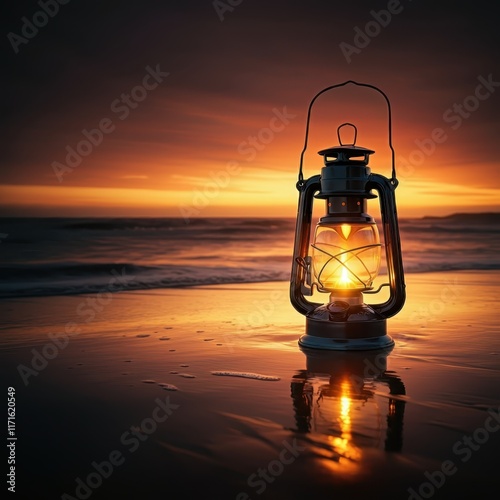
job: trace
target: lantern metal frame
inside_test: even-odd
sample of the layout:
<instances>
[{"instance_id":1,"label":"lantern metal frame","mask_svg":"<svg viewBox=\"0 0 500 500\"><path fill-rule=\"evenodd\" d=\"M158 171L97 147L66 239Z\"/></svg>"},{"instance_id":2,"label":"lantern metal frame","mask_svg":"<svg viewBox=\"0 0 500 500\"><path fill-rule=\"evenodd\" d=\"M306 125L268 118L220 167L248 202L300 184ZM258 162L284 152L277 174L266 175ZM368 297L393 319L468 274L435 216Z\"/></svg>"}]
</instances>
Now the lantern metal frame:
<instances>
[{"instance_id":1,"label":"lantern metal frame","mask_svg":"<svg viewBox=\"0 0 500 500\"><path fill-rule=\"evenodd\" d=\"M395 196L395 190L398 184L396 176L395 153L392 143L392 121L390 100L383 91L372 85L349 80L342 83L330 86L317 93L311 101L308 110L304 147L301 154L297 186L299 197L290 286L290 300L295 309L306 317L306 332L299 340L299 346L310 348L333 350L361 350L382 349L394 345L394 341L387 333L386 320L399 312L402 308L406 298L403 266ZM309 251L314 199L316 194L321 193L322 175L315 175L305 180L303 176L303 161L308 143L309 127L312 108L317 98L324 93L349 84L370 88L381 94L387 103L388 113L388 131L389 145L392 155L392 175L390 179L378 174L372 173L367 167L365 178L345 179L345 190L331 191L326 195L334 197L343 196L348 200L352 193L348 187L355 182L358 189L355 194L365 199L377 197L370 190L375 190L379 197L388 280L375 291L366 290L362 293L377 293L384 286L390 287L390 296L385 302L378 304L355 303L347 292L344 300L329 306L305 299L313 294L313 286L309 286L312 265ZM355 146L356 135L351 148L365 152L366 166L368 162L368 155L374 152ZM340 140L340 129L344 124L337 130L341 147L349 151L349 146L343 146ZM331 186L335 189L339 184L334 182ZM329 150L319 152L326 154ZM357 313L351 315L349 311Z\"/></svg>"}]
</instances>

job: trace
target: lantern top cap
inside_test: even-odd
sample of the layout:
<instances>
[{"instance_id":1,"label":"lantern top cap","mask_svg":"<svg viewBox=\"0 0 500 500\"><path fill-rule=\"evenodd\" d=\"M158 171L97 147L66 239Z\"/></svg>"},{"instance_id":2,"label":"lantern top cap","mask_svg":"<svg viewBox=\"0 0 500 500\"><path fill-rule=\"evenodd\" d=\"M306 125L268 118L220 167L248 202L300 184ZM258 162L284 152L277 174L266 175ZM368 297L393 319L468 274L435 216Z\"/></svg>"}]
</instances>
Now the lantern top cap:
<instances>
[{"instance_id":1,"label":"lantern top cap","mask_svg":"<svg viewBox=\"0 0 500 500\"><path fill-rule=\"evenodd\" d=\"M334 156L338 156L341 154L347 157L370 155L376 151L359 146L351 145L338 145L340 146L335 146L321 150L317 154L328 157Z\"/></svg>"},{"instance_id":2,"label":"lantern top cap","mask_svg":"<svg viewBox=\"0 0 500 500\"><path fill-rule=\"evenodd\" d=\"M317 152L324 157L325 163L336 162L348 162L356 163L360 162L359 158L362 157L361 162L368 162L369 155L374 153L374 151L366 148L355 145L357 137L357 127L351 123L346 122L340 125L337 129L337 135L340 145L332 147ZM340 132L342 128L347 126L353 128L353 139L351 144L344 144L342 141Z\"/></svg>"}]
</instances>

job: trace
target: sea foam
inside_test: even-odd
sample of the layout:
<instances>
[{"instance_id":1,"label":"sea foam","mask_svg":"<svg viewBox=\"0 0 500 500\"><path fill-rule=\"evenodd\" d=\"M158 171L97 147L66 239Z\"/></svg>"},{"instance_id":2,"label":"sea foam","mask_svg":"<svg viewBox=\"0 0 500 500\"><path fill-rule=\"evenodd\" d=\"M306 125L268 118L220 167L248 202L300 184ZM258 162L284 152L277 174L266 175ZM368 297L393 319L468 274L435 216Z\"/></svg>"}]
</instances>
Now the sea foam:
<instances>
[{"instance_id":1,"label":"sea foam","mask_svg":"<svg viewBox=\"0 0 500 500\"><path fill-rule=\"evenodd\" d=\"M227 371L212 371L211 374L218 376L229 376L238 377L268 381L279 381L280 377L270 375L266 375L254 373L241 372Z\"/></svg>"}]
</instances>

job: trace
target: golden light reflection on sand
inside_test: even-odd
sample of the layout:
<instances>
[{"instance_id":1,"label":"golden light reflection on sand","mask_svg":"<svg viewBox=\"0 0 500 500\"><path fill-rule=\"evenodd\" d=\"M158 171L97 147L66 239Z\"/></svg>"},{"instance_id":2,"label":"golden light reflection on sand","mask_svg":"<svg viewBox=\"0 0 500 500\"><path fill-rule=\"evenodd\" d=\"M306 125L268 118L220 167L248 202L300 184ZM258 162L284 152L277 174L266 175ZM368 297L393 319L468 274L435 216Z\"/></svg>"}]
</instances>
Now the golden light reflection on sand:
<instances>
[{"instance_id":1,"label":"golden light reflection on sand","mask_svg":"<svg viewBox=\"0 0 500 500\"><path fill-rule=\"evenodd\" d=\"M327 426L323 429L316 429L326 434L327 449L323 449L319 454L324 457L321 461L323 466L337 474L345 474L349 475L359 473L362 459L362 450L353 441L353 423L352 419L353 403L352 387L350 381L344 378L336 388L321 386L317 388L318 393L316 418L317 422L323 421L320 427Z\"/></svg>"},{"instance_id":2,"label":"golden light reflection on sand","mask_svg":"<svg viewBox=\"0 0 500 500\"><path fill-rule=\"evenodd\" d=\"M329 436L334 452L339 455L339 465L344 466L349 466L349 462L359 462L362 456L361 449L352 442L352 429L351 412L352 408L351 391L350 383L346 380L341 383L340 392L341 390L340 401L340 414L338 419L341 435L338 437Z\"/></svg>"}]
</instances>

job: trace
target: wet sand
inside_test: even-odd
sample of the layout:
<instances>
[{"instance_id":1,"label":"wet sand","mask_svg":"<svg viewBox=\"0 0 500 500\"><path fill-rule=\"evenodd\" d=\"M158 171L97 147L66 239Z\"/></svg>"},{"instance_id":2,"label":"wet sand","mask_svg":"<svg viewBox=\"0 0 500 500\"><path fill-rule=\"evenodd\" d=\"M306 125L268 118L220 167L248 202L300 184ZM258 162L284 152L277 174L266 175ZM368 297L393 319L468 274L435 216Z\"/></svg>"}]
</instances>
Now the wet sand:
<instances>
[{"instance_id":1,"label":"wet sand","mask_svg":"<svg viewBox=\"0 0 500 500\"><path fill-rule=\"evenodd\" d=\"M74 296L0 300L2 327L0 358L2 379L15 390L15 489L19 498L154 499L158 498L277 499L304 498L490 498L485 491L500 487L500 342L497 301L500 272L451 272L407 275L407 302L402 312L388 321L388 329L396 344L391 352L335 353L303 352L296 343L304 328L304 318L294 311L288 300L288 283L280 282L117 293L109 296Z\"/></svg>"}]
</instances>

